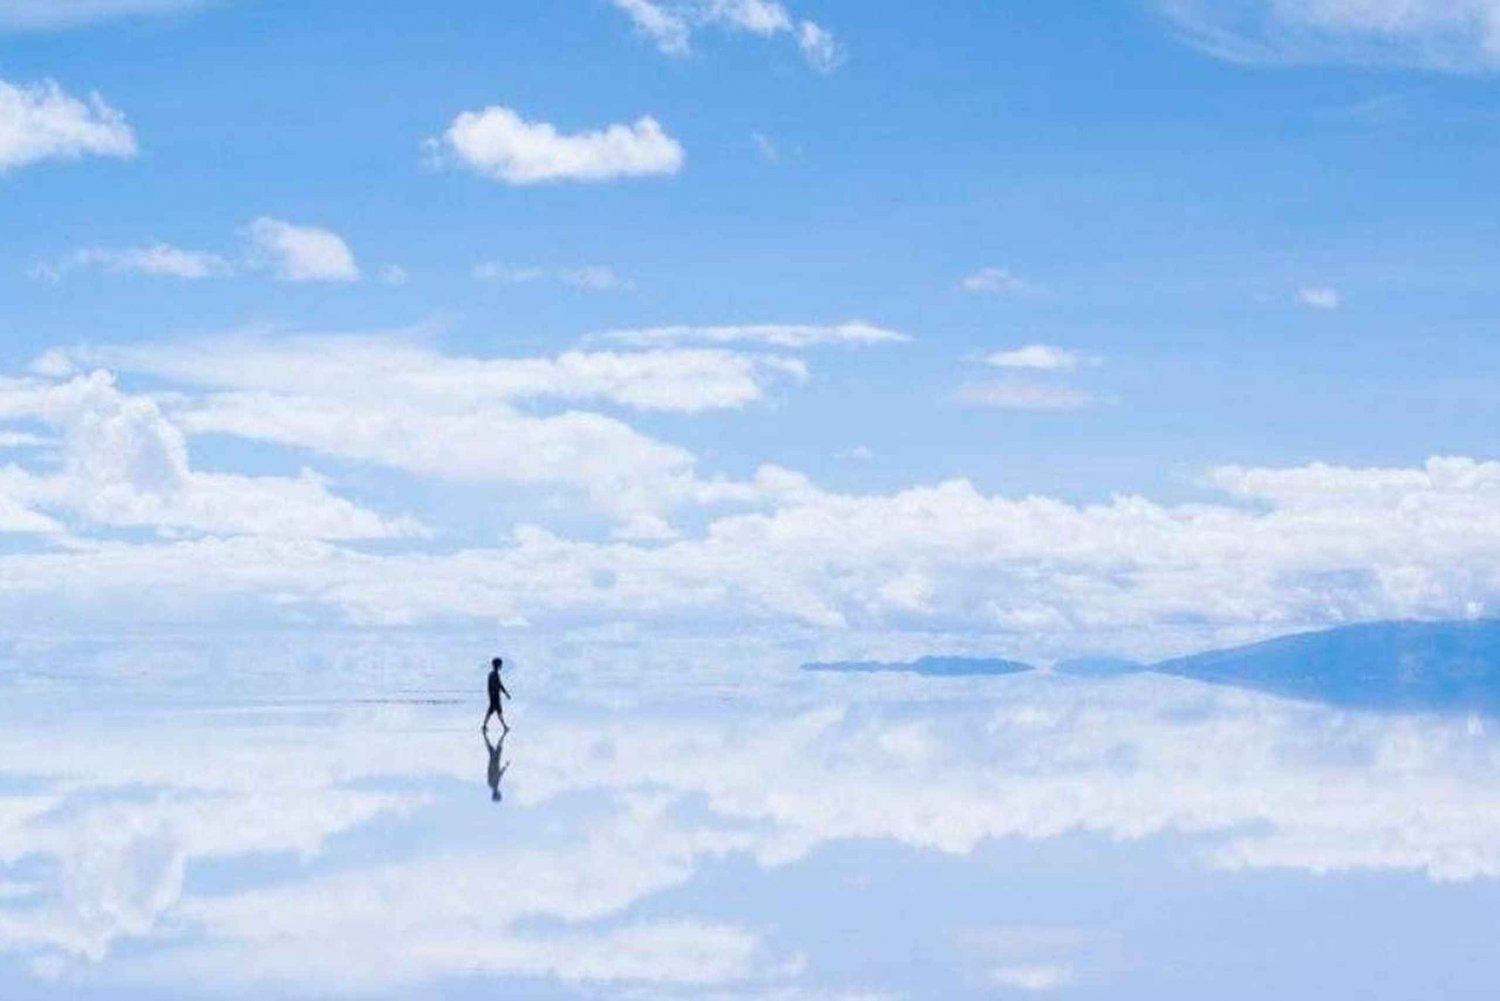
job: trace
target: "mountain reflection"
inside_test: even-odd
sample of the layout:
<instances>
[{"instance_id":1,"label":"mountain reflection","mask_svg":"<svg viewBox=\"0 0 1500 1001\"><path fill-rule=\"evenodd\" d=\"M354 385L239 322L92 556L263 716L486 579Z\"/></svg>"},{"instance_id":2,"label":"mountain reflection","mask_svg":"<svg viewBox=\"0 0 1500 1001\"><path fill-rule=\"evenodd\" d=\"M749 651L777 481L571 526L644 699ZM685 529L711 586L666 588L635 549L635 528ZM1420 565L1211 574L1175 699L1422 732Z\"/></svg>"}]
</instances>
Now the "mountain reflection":
<instances>
[{"instance_id":1,"label":"mountain reflection","mask_svg":"<svg viewBox=\"0 0 1500 1001\"><path fill-rule=\"evenodd\" d=\"M1464 882L1495 900L1489 878L1500 873L1500 746L1479 719L1357 713L1159 676L1082 680L1040 676L863 684L842 678L807 680L799 690L707 708L667 703L618 716L561 704L528 706L525 771L512 778L503 838L473 810L472 723L458 706L307 712L122 714L108 719L111 753L101 756L86 735L100 719L42 726L14 713L0 737L0 996L28 996L52 981L81 996L100 983L188 998L255 983L281 994L391 993L455 976L548 983L556 993L644 990L654 997L699 997L706 986L732 997L985 996L982 984L1085 985L1108 965L1090 943L1145 934L1133 926L1056 929L1054 911L1066 904L1093 915L1122 879L1230 887L1279 873L1419 872L1436 895ZM984 926L909 947L942 983L899 984L837 955L852 939L819 936L813 913L869 923L876 939L885 913L939 929L963 912ZM1312 917L1319 882L1280 882L1285 928ZM490 800L500 802L508 764L504 737L484 743ZM1035 873L1093 871L1096 882ZM999 886L1032 886L1019 898Z\"/></svg>"}]
</instances>

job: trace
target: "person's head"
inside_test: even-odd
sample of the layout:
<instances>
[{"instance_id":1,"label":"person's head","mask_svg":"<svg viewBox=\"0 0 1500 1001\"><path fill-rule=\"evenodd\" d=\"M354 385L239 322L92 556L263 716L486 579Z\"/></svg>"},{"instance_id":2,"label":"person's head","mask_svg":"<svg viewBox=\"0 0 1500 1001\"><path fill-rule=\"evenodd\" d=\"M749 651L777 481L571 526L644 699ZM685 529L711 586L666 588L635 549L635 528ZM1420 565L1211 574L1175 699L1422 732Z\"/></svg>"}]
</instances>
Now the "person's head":
<instances>
[{"instance_id":1,"label":"person's head","mask_svg":"<svg viewBox=\"0 0 1500 1001\"><path fill-rule=\"evenodd\" d=\"M491 666L493 671L499 671L503 664L502 658L497 657L492 659Z\"/></svg>"}]
</instances>

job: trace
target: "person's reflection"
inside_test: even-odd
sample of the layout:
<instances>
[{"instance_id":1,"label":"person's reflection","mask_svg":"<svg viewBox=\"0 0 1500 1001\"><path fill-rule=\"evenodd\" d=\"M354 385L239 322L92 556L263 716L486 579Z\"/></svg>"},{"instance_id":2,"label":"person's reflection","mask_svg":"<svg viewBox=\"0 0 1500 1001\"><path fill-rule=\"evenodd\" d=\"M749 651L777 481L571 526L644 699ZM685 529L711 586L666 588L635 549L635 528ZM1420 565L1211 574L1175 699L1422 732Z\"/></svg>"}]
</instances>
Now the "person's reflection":
<instances>
[{"instance_id":1,"label":"person's reflection","mask_svg":"<svg viewBox=\"0 0 1500 1001\"><path fill-rule=\"evenodd\" d=\"M501 763L505 739L507 735L507 731L501 731L498 742L491 744L488 732L484 732L484 739L488 752L487 782L491 790L491 797L493 802L500 802L502 798L500 783L510 763Z\"/></svg>"}]
</instances>

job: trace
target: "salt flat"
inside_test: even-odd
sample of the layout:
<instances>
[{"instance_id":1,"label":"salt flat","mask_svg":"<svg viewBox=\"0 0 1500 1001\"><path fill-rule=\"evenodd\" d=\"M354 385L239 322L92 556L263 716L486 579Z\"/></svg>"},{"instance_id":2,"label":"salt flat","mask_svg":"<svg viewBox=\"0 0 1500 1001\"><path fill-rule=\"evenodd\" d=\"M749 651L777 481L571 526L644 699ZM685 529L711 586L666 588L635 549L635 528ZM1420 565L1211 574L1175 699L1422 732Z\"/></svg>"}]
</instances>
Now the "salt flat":
<instances>
[{"instance_id":1,"label":"salt flat","mask_svg":"<svg viewBox=\"0 0 1500 1001\"><path fill-rule=\"evenodd\" d=\"M204 696L73 707L39 695L9 700L0 732L0 994L6 998L393 997L929 999L1011 996L1170 998L1361 997L1482 997L1500 974L1488 934L1500 895L1500 743L1485 717L1360 712L1152 675L1105 679L802 676L761 684L656 684L604 705L519 678L512 731L498 749L477 731L483 701L452 690L224 699Z\"/></svg>"}]
</instances>

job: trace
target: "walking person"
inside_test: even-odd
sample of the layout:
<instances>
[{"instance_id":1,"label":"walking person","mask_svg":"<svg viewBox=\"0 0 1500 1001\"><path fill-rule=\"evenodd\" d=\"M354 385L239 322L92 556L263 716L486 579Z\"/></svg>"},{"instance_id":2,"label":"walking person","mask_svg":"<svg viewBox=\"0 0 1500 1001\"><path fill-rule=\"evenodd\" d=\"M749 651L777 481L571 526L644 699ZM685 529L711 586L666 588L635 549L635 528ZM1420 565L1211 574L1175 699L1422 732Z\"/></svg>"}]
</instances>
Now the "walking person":
<instances>
[{"instance_id":1,"label":"walking person","mask_svg":"<svg viewBox=\"0 0 1500 1001\"><path fill-rule=\"evenodd\" d=\"M502 658L496 657L491 662L491 668L488 678L488 694L489 704L481 728L483 732L487 733L488 722L492 714L498 718L504 732L508 732L509 728L504 718L501 700L502 694L507 701L511 697L500 676L500 671L503 664Z\"/></svg>"}]
</instances>

